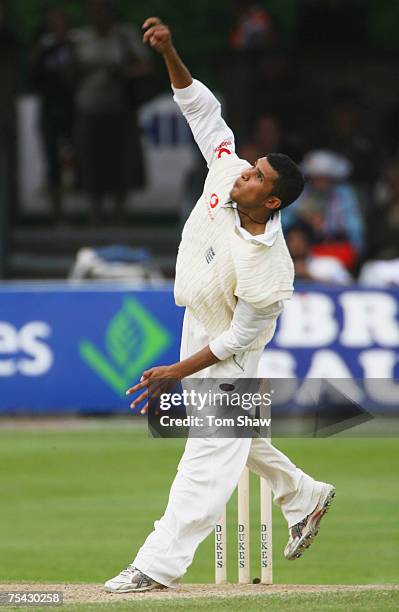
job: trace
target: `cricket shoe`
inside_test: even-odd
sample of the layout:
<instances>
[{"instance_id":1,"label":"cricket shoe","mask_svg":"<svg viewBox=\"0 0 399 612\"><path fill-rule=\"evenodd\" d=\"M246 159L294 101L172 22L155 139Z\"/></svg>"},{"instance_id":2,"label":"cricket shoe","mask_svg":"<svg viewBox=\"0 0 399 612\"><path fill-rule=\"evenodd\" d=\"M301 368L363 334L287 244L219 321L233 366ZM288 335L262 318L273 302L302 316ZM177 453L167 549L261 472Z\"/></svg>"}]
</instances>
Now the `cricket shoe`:
<instances>
[{"instance_id":1,"label":"cricket shoe","mask_svg":"<svg viewBox=\"0 0 399 612\"><path fill-rule=\"evenodd\" d=\"M302 556L305 550L310 547L315 537L318 533L321 520L328 510L335 495L335 488L331 485L325 484L322 490L317 504L314 510L301 521L289 529L289 539L284 551L284 554L287 560L294 560Z\"/></svg>"},{"instance_id":2,"label":"cricket shoe","mask_svg":"<svg viewBox=\"0 0 399 612\"><path fill-rule=\"evenodd\" d=\"M143 592L167 588L163 585L162 585L143 573L132 565L129 565L126 569L122 571L116 576L105 583L104 587L107 592L117 593L134 592Z\"/></svg>"}]
</instances>

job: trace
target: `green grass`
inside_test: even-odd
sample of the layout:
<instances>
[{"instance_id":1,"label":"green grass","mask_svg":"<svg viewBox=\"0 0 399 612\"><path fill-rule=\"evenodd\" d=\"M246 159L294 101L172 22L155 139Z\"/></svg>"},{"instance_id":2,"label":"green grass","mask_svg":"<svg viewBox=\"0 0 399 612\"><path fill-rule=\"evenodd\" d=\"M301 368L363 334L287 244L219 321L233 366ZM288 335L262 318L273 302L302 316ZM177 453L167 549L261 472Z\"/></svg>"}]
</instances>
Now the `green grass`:
<instances>
[{"instance_id":1,"label":"green grass","mask_svg":"<svg viewBox=\"0 0 399 612\"><path fill-rule=\"evenodd\" d=\"M179 611L201 612L207 610L214 612L244 610L248 612L256 612L265 609L282 612L298 610L299 609L316 612L331 611L368 612L397 612L399 605L399 593L386 591L376 593L368 591L364 593L333 593L301 595L296 594L288 595L274 595L265 597L259 596L215 599L215 598L194 599L169 602L130 602L122 604L100 605L93 606L89 605L72 607L66 606L66 610L87 611L98 609L105 610L111 608L117 610L140 610L140 612Z\"/></svg>"},{"instance_id":2,"label":"green grass","mask_svg":"<svg viewBox=\"0 0 399 612\"><path fill-rule=\"evenodd\" d=\"M1 492L0 551L0 576L2 581L71 582L101 582L113 575L129 562L164 509L183 445L181 440L148 439L146 431L131 429L104 429L69 431L0 431L0 487ZM399 502L398 471L399 439L344 439L290 440L275 443L302 468L317 478L332 482L337 486L337 498L314 546L297 562L285 562L282 552L287 536L286 525L278 509L274 511L273 538L274 580L278 583L306 584L397 583L399 562L398 512ZM200 546L193 564L184 578L184 582L213 582L213 539L212 535ZM251 485L253 498L251 551L253 576L259 576L258 517L258 479L252 478ZM232 500L229 507L230 536L229 545L229 579L236 580L236 562L233 530L236 505ZM346 594L321 596L315 610L329 610L330 601L351 597ZM190 600L190 609L203 609L205 602ZM385 602L393 601L397 594L389 593ZM368 610L375 596L366 597ZM229 604L217 599L221 610ZM366 595L360 592L354 601L360 601ZM290 596L284 596L284 605L289 606ZM309 596L295 595L294 600L298 601ZM156 610L159 603L151 602L151 609ZM105 607L123 608L123 603ZM266 598L269 603L278 595ZM91 608L75 606L76 610ZM348 610L362 609L351 606Z\"/></svg>"},{"instance_id":3,"label":"green grass","mask_svg":"<svg viewBox=\"0 0 399 612\"><path fill-rule=\"evenodd\" d=\"M306 610L306 612L322 612L326 611L335 612L365 612L396 612L399 608L399 592L383 590L376 592L372 591L339 593L285 594L279 595L227 598L194 598L189 600L157 601L127 601L116 603L79 604L62 606L63 612L88 612L100 610L115 610L119 612L124 610L146 612L177 612L181 611L200 612L207 610L216 612L245 610L247 612L256 612L260 610L266 610L282 612L291 612L299 610ZM12 610L27 611L33 608L23 607L7 607L3 610ZM35 606L34 609L43 612L48 612L48 607Z\"/></svg>"}]
</instances>

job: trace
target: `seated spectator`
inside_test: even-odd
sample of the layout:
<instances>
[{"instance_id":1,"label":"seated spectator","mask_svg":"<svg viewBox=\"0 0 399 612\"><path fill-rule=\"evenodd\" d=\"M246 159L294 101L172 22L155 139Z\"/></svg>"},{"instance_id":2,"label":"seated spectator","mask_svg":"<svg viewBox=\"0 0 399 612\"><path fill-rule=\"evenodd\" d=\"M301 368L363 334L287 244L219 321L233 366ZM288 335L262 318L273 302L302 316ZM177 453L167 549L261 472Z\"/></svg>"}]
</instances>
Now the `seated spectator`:
<instances>
[{"instance_id":1,"label":"seated spectator","mask_svg":"<svg viewBox=\"0 0 399 612\"><path fill-rule=\"evenodd\" d=\"M302 280L347 285L352 282L352 277L341 262L335 257L312 254L313 231L311 225L303 221L299 221L295 224L286 232L286 239L287 245L294 263L296 280Z\"/></svg>"},{"instance_id":2,"label":"seated spectator","mask_svg":"<svg viewBox=\"0 0 399 612\"><path fill-rule=\"evenodd\" d=\"M351 168L350 162L346 158L328 151L319 151L308 152L303 161L302 169L308 181L300 198L286 210L282 212L283 224L286 230L298 220L305 220L310 224L313 230L315 239L314 253L336 257L349 269L353 268L364 249L363 220L360 210L358 198L354 189L347 181Z\"/></svg>"},{"instance_id":3,"label":"seated spectator","mask_svg":"<svg viewBox=\"0 0 399 612\"><path fill-rule=\"evenodd\" d=\"M270 153L282 150L281 143L282 137L280 124L278 118L271 114L262 114L256 118L250 139L240 147L238 149L239 156L253 163L259 158L264 156Z\"/></svg>"},{"instance_id":4,"label":"seated spectator","mask_svg":"<svg viewBox=\"0 0 399 612\"><path fill-rule=\"evenodd\" d=\"M367 219L367 256L371 261L366 262L360 271L359 282L363 285L381 287L399 286L399 163L395 162L386 169L381 189L380 201L369 215Z\"/></svg>"},{"instance_id":5,"label":"seated spectator","mask_svg":"<svg viewBox=\"0 0 399 612\"><path fill-rule=\"evenodd\" d=\"M298 141L297 134L292 130L288 136L282 126L279 118L274 113L262 113L256 117L255 121L252 128L250 138L244 141L242 145L238 147L238 155L243 158L253 163L258 159L270 153L283 151L291 157L297 160L301 159L301 147Z\"/></svg>"},{"instance_id":6,"label":"seated spectator","mask_svg":"<svg viewBox=\"0 0 399 612\"><path fill-rule=\"evenodd\" d=\"M391 260L399 257L399 163L395 162L386 169L383 178L380 191L379 202L370 213L367 218L367 259Z\"/></svg>"},{"instance_id":7,"label":"seated spectator","mask_svg":"<svg viewBox=\"0 0 399 612\"><path fill-rule=\"evenodd\" d=\"M264 110L263 99L261 109L256 108L256 99L262 96L259 91L259 72L264 56L268 57L270 53L270 48L275 45L279 37L273 20L271 16L261 3L253 0L235 0L225 6L229 6L230 14L225 16L230 20L232 26L229 32L228 46L230 50L227 60L228 64L228 70L223 70L223 92L228 105L229 124L233 127L237 141L241 141L249 136L250 122L258 114ZM281 54L279 54L273 65L279 61Z\"/></svg>"},{"instance_id":8,"label":"seated spectator","mask_svg":"<svg viewBox=\"0 0 399 612\"><path fill-rule=\"evenodd\" d=\"M358 93L348 90L337 91L333 101L323 138L323 146L348 158L352 165L351 181L363 192L363 199L367 196L364 209L368 207L371 194L385 159L385 147L381 140L380 131L376 117L369 113L362 103Z\"/></svg>"},{"instance_id":9,"label":"seated spectator","mask_svg":"<svg viewBox=\"0 0 399 612\"><path fill-rule=\"evenodd\" d=\"M238 15L236 24L230 33L229 43L231 48L238 49L244 49L261 47L268 43L276 41L277 35L271 16L260 3L255 1L241 0L235 1L236 7Z\"/></svg>"},{"instance_id":10,"label":"seated spectator","mask_svg":"<svg viewBox=\"0 0 399 612\"><path fill-rule=\"evenodd\" d=\"M383 128L384 132L384 140L387 146L388 154L392 157L398 157L399 153L399 103L390 109L385 117Z\"/></svg>"},{"instance_id":11,"label":"seated spectator","mask_svg":"<svg viewBox=\"0 0 399 612\"><path fill-rule=\"evenodd\" d=\"M399 258L387 261L380 260L366 262L362 267L359 276L359 284L363 286L379 288L395 288L399 287Z\"/></svg>"}]
</instances>

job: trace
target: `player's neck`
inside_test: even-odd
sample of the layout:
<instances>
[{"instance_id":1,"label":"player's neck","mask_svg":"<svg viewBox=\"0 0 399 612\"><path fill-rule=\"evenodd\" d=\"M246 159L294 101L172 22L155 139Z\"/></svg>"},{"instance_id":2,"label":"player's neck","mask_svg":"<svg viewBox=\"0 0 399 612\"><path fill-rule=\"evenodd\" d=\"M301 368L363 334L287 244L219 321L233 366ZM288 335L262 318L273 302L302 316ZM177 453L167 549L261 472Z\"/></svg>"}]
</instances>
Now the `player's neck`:
<instances>
[{"instance_id":1,"label":"player's neck","mask_svg":"<svg viewBox=\"0 0 399 612\"><path fill-rule=\"evenodd\" d=\"M252 235L259 235L264 233L267 222L272 214L267 211L260 211L262 212L254 211L249 212L242 210L238 204L237 206L238 213L240 218L241 226Z\"/></svg>"}]
</instances>

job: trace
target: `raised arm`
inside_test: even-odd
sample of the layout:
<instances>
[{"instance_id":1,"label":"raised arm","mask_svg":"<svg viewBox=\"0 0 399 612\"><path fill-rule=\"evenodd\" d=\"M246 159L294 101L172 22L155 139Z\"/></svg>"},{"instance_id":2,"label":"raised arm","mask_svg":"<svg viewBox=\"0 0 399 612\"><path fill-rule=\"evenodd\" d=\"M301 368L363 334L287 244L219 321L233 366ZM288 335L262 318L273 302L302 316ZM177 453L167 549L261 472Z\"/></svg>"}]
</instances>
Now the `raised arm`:
<instances>
[{"instance_id":1,"label":"raised arm","mask_svg":"<svg viewBox=\"0 0 399 612\"><path fill-rule=\"evenodd\" d=\"M181 109L190 127L194 137L209 167L215 159L224 154L232 154L235 150L234 137L232 131L226 124L221 115L221 106L219 102L209 89L197 80L193 79L189 71L182 61L174 46L169 28L156 17L150 17L143 24L144 33L143 42L147 43L163 56L174 93L174 99Z\"/></svg>"}]
</instances>

